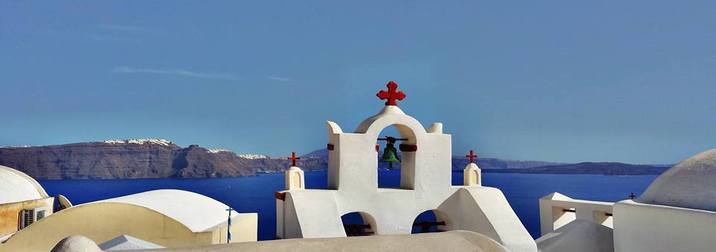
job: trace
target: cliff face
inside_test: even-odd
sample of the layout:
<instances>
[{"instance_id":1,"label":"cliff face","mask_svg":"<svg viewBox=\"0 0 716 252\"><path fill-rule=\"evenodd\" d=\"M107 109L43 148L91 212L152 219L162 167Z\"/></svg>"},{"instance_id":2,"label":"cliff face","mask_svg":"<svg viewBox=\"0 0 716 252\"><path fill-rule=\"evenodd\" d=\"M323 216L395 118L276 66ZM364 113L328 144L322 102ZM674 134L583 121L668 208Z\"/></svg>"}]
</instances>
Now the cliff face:
<instances>
[{"instance_id":1,"label":"cliff face","mask_svg":"<svg viewBox=\"0 0 716 252\"><path fill-rule=\"evenodd\" d=\"M550 174L590 174L613 175L657 175L662 173L670 168L670 165L643 165L629 164L614 162L581 162L583 163L554 165L526 168L522 168L503 170L490 170L487 172L499 172L503 173L507 172L514 173L527 173Z\"/></svg>"},{"instance_id":2,"label":"cliff face","mask_svg":"<svg viewBox=\"0 0 716 252\"><path fill-rule=\"evenodd\" d=\"M181 148L172 144L168 145L148 144L119 144L97 143L79 143L73 144L51 146L10 148L0 148L0 164L18 169L37 179L91 179L114 178L156 178L170 176L176 172L172 169L174 153Z\"/></svg>"},{"instance_id":3,"label":"cliff face","mask_svg":"<svg viewBox=\"0 0 716 252\"><path fill-rule=\"evenodd\" d=\"M252 160L248 159L240 158L232 152L223 151L214 153L210 152L203 148L196 146L189 146L191 147L180 149L174 153L174 161L171 168L176 171L175 177L186 178L226 177L233 177L255 175L255 170L251 167Z\"/></svg>"},{"instance_id":4,"label":"cliff face","mask_svg":"<svg viewBox=\"0 0 716 252\"><path fill-rule=\"evenodd\" d=\"M237 155L231 151L219 150L210 150L194 145L184 148L165 140L146 140L111 141L32 147L0 147L0 164L18 169L37 179L126 179L149 178L204 178L250 176L258 173L281 172L288 168L290 161L285 158L271 158L261 155ZM535 161L515 161L490 158L479 158L476 163L486 172L581 174L630 175L647 174L659 174L671 166L637 165L601 162L569 164ZM326 149L321 149L305 155L298 162L298 166L306 171L327 169L328 154ZM452 162L453 171L462 171L468 161L463 156L455 156ZM379 168L386 169L387 163L379 162Z\"/></svg>"},{"instance_id":5,"label":"cliff face","mask_svg":"<svg viewBox=\"0 0 716 252\"><path fill-rule=\"evenodd\" d=\"M553 162L535 161L504 160L495 158L478 158L476 161L479 167L484 170L489 169L489 170L496 169L527 169L537 167L547 166L552 165L560 165L560 163ZM465 157L457 156L453 157L452 168L454 170L462 171L469 162Z\"/></svg>"},{"instance_id":6,"label":"cliff face","mask_svg":"<svg viewBox=\"0 0 716 252\"><path fill-rule=\"evenodd\" d=\"M272 159L268 158L256 159L243 158L230 151L211 151L195 145L184 148L168 142L143 142L139 143L119 142L92 142L50 146L28 147L8 147L0 148L0 164L18 169L37 179L125 179L148 178L166 178L170 177L183 178L230 177L254 175L258 172L273 172L282 171L288 167L290 161L283 159ZM306 170L325 169L325 163L322 159L306 157L299 161L299 165Z\"/></svg>"}]
</instances>

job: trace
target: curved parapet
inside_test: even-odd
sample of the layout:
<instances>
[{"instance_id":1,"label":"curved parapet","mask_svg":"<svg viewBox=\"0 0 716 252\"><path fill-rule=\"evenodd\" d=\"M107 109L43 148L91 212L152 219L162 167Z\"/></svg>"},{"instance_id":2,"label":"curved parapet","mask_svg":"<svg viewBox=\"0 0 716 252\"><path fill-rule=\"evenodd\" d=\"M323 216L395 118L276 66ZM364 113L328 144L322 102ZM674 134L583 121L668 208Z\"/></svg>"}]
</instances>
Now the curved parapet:
<instances>
[{"instance_id":1,"label":"curved parapet","mask_svg":"<svg viewBox=\"0 0 716 252\"><path fill-rule=\"evenodd\" d=\"M328 132L330 134L339 134L343 133L343 132L340 126L336 123L332 121L326 121Z\"/></svg>"},{"instance_id":2,"label":"curved parapet","mask_svg":"<svg viewBox=\"0 0 716 252\"><path fill-rule=\"evenodd\" d=\"M0 250L7 249L6 251L49 251L59 240L72 235L83 235L97 242L103 242L120 235L127 234L155 243L170 246L205 244L211 244L212 233L195 234L184 224L158 212L147 208L129 204L106 202L100 202L81 205L63 210L47 217L19 231L12 237L0 246Z\"/></svg>"},{"instance_id":3,"label":"curved parapet","mask_svg":"<svg viewBox=\"0 0 716 252\"><path fill-rule=\"evenodd\" d=\"M59 209L61 210L69 208L73 206L73 205L70 200L63 195L59 194L56 197L59 205Z\"/></svg>"},{"instance_id":4,"label":"curved parapet","mask_svg":"<svg viewBox=\"0 0 716 252\"><path fill-rule=\"evenodd\" d=\"M63 238L73 235L82 235L100 243L121 235L129 235L167 247L191 246L196 245L226 243L227 227L226 222L227 218L226 205L204 196L189 192L176 190L158 190L106 200L78 205L50 215L19 231L4 243L0 245L0 251L48 251ZM257 214L242 214L232 213L231 242L256 241Z\"/></svg>"}]
</instances>

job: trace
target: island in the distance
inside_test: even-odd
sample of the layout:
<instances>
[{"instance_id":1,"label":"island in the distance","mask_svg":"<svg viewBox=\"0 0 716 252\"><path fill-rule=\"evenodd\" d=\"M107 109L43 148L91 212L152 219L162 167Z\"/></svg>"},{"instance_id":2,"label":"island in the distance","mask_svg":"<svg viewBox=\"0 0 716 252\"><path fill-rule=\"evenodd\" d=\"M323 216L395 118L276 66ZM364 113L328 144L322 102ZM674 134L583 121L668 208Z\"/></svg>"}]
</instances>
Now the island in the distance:
<instances>
[{"instance_id":1,"label":"island in the distance","mask_svg":"<svg viewBox=\"0 0 716 252\"><path fill-rule=\"evenodd\" d=\"M165 139L136 139L132 140L116 140L44 146L12 146L0 147L0 164L18 169L37 179L129 179L152 178L206 178L252 176L261 173L282 172L288 165L288 160L282 157L276 158L258 154L237 154L231 151L222 149L209 149L194 145L183 148ZM585 162L577 164L536 161L525 161L505 160L494 158L478 158L477 162L484 172L579 174L630 175L660 174L671 166L667 165L639 165L611 162ZM302 156L298 162L304 170L325 170L327 166L327 153L324 148ZM465 157L457 156L453 158L453 170L461 171L468 161Z\"/></svg>"}]
</instances>

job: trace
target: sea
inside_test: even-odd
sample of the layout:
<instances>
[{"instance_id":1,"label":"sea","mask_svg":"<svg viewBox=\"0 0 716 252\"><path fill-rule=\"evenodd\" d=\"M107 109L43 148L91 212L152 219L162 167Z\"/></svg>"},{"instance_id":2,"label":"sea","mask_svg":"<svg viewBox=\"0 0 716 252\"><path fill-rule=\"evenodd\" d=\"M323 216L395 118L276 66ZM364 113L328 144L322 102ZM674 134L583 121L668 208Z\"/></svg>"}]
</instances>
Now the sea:
<instances>
[{"instance_id":1,"label":"sea","mask_svg":"<svg viewBox=\"0 0 716 252\"><path fill-rule=\"evenodd\" d=\"M284 189L283 173L269 173L254 176L229 178L191 179L132 179L110 180L43 180L39 181L50 195L64 194L74 205L157 189L177 189L190 191L205 195L228 205L240 212L255 212L259 215L258 232L259 240L275 240L275 229L276 225L274 192ZM618 176L610 175L550 174L487 173L483 173L483 185L501 189L510 204L531 235L535 238L540 237L540 231L538 199L553 192L558 192L573 198L604 201L619 201L627 198L630 193L641 194L656 177L655 175ZM323 171L305 172L307 188L321 189L327 186L327 173ZM379 186L384 187L395 187L399 184L400 170L379 170ZM453 185L462 185L462 172L453 172ZM191 207L190 201L186 207Z\"/></svg>"}]
</instances>

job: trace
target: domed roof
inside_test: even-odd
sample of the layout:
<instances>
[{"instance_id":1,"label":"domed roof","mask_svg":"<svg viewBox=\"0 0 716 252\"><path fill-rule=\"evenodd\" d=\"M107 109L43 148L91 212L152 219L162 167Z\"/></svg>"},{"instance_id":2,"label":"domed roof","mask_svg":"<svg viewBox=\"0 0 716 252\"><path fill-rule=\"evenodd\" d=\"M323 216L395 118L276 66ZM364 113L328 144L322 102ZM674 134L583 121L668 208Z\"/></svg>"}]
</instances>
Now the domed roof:
<instances>
[{"instance_id":1,"label":"domed roof","mask_svg":"<svg viewBox=\"0 0 716 252\"><path fill-rule=\"evenodd\" d=\"M73 235L75 236L70 236L63 239L55 245L51 252L100 252L102 251L94 241L84 236L78 235Z\"/></svg>"},{"instance_id":2,"label":"domed roof","mask_svg":"<svg viewBox=\"0 0 716 252\"><path fill-rule=\"evenodd\" d=\"M43 198L48 197L48 195L38 182L26 174L12 168L0 165L0 204L18 202Z\"/></svg>"},{"instance_id":3,"label":"domed roof","mask_svg":"<svg viewBox=\"0 0 716 252\"><path fill-rule=\"evenodd\" d=\"M187 191L171 189L160 189L99 201L88 203L86 204L93 204L107 202L130 204L150 209L169 217L181 223L194 232L201 232L213 229L213 228L226 222L228 213L227 212L228 206L212 198L196 193ZM232 216L239 215L244 215L233 210Z\"/></svg>"},{"instance_id":4,"label":"domed roof","mask_svg":"<svg viewBox=\"0 0 716 252\"><path fill-rule=\"evenodd\" d=\"M716 149L711 149L684 160L661 175L652 183L637 201L643 203L664 205L713 211L716 211Z\"/></svg>"}]
</instances>

